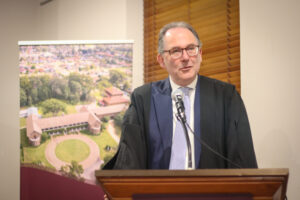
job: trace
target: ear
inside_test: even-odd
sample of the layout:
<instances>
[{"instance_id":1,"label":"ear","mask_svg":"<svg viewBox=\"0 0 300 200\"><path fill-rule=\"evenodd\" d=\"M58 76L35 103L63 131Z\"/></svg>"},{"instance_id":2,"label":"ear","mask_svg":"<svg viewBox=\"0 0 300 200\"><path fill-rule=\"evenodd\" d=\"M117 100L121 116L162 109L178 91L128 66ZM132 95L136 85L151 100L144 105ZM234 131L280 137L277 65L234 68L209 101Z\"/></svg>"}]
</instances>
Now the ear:
<instances>
[{"instance_id":1,"label":"ear","mask_svg":"<svg viewBox=\"0 0 300 200\"><path fill-rule=\"evenodd\" d=\"M202 48L199 49L199 53L202 57Z\"/></svg>"},{"instance_id":2,"label":"ear","mask_svg":"<svg viewBox=\"0 0 300 200\"><path fill-rule=\"evenodd\" d=\"M200 60L201 58L200 62L202 62L202 49L203 48L199 49Z\"/></svg>"},{"instance_id":3,"label":"ear","mask_svg":"<svg viewBox=\"0 0 300 200\"><path fill-rule=\"evenodd\" d=\"M165 69L166 68L165 65L163 56L160 54L158 54L157 57L157 61L160 65L161 67Z\"/></svg>"}]
</instances>

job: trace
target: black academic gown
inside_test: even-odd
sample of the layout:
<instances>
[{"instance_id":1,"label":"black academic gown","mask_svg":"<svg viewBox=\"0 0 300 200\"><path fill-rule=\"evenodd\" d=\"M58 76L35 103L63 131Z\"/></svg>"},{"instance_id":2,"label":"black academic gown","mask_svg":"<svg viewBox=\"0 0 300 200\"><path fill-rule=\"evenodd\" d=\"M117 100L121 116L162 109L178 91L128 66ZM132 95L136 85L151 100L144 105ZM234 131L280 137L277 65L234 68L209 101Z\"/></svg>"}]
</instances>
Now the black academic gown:
<instances>
[{"instance_id":1,"label":"black academic gown","mask_svg":"<svg viewBox=\"0 0 300 200\"><path fill-rule=\"evenodd\" d=\"M242 168L257 168L257 164L246 109L240 96L233 85L205 77L199 75L196 89L200 94L200 102L194 102L200 104L200 119L195 119L194 123L200 123L200 139L211 147L209 148L201 144L200 155L194 155L199 157L199 162L195 164L197 168L235 168L239 166ZM103 169L151 169L151 155L151 151L149 143L150 133L149 118L153 103L153 90L160 92L171 91L169 79L147 84L135 89L131 96L131 103L123 118L122 133L118 150L114 157L105 165ZM168 168L169 161L171 152L167 152L163 159L165 164L160 168ZM231 163L217 155L213 151L217 152L231 161ZM162 95L172 95L169 92ZM164 110L159 111L164 113ZM159 123L165 123L160 121ZM194 142L200 142L196 140Z\"/></svg>"}]
</instances>

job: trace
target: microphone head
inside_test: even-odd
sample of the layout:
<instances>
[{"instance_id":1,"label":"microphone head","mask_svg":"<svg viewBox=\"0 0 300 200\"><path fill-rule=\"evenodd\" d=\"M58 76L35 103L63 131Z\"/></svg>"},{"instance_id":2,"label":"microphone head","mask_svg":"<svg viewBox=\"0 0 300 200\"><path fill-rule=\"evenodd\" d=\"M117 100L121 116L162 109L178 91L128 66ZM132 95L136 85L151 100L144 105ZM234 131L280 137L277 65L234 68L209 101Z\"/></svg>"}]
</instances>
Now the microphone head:
<instances>
[{"instance_id":1,"label":"microphone head","mask_svg":"<svg viewBox=\"0 0 300 200\"><path fill-rule=\"evenodd\" d=\"M182 100L183 98L183 94L182 90L178 89L174 91L172 91L172 96L171 94L172 97L172 101L173 99L176 103L179 99Z\"/></svg>"}]
</instances>

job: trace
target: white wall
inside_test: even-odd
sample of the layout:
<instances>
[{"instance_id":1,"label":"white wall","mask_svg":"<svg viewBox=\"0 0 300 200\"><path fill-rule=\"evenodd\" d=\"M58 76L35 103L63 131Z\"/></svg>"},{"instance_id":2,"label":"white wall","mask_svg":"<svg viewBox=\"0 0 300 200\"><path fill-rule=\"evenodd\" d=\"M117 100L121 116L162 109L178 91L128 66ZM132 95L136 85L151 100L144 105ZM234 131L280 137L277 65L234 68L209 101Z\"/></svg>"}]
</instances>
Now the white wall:
<instances>
[{"instance_id":1,"label":"white wall","mask_svg":"<svg viewBox=\"0 0 300 200\"><path fill-rule=\"evenodd\" d=\"M139 0L56 0L41 7L39 4L40 0L0 0L0 76L0 89L1 93L0 104L0 134L1 138L0 143L0 200L16 200L20 198L19 192L20 176L19 151L20 143L18 110L19 112L19 94L18 41L25 40L134 40L133 59L133 88L143 84L143 1Z\"/></svg>"},{"instance_id":2,"label":"white wall","mask_svg":"<svg viewBox=\"0 0 300 200\"><path fill-rule=\"evenodd\" d=\"M61 0L49 3L37 9L37 21L38 36L35 40L134 40L133 53L133 81L133 86L134 88L143 84L143 76L139 76L143 73L143 1L139 0L89 0L85 1L79 0Z\"/></svg>"},{"instance_id":3,"label":"white wall","mask_svg":"<svg viewBox=\"0 0 300 200\"><path fill-rule=\"evenodd\" d=\"M245 102L250 120L258 162L260 168L289 168L290 174L288 185L288 196L289 200L295 200L299 199L300 193L300 144L300 79L298 78L300 74L299 57L300 59L300 0L240 0L241 49L241 77L242 95Z\"/></svg>"},{"instance_id":4,"label":"white wall","mask_svg":"<svg viewBox=\"0 0 300 200\"><path fill-rule=\"evenodd\" d=\"M18 66L18 40L27 40L34 39L35 35L35 29L36 25L34 17L35 17L35 9L34 0L23 1L19 0L15 0L5 1L1 0L0 3L0 70L0 89L1 93L0 102L0 138L1 136L0 145L0 200L15 200L19 199L19 188L20 160L19 156L20 146L19 123L18 119L19 101L19 80L18 75L19 71Z\"/></svg>"}]
</instances>

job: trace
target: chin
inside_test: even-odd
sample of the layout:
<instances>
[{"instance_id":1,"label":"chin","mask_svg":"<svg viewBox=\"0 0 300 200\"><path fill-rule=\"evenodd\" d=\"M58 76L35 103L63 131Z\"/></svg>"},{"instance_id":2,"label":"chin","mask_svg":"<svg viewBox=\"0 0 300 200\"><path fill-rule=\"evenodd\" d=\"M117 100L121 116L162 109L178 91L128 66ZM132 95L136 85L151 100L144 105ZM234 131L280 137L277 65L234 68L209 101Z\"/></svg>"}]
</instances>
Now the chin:
<instances>
[{"instance_id":1,"label":"chin","mask_svg":"<svg viewBox=\"0 0 300 200\"><path fill-rule=\"evenodd\" d=\"M191 80L195 80L193 79L195 78L197 74L193 73L192 74L188 73L190 74L186 74L182 76L182 79L187 81Z\"/></svg>"}]
</instances>

